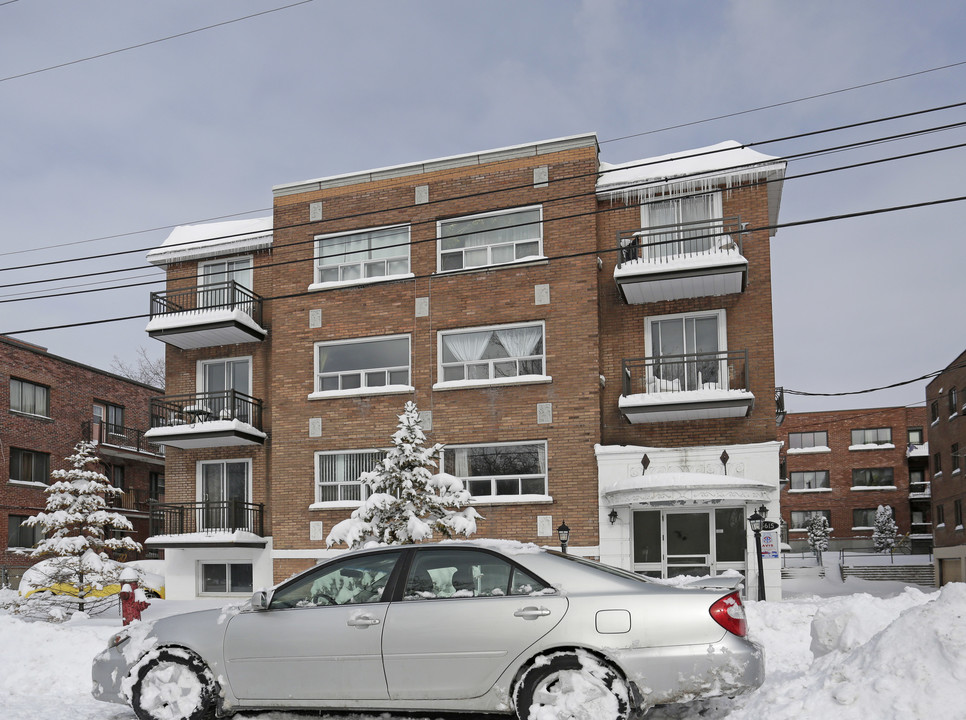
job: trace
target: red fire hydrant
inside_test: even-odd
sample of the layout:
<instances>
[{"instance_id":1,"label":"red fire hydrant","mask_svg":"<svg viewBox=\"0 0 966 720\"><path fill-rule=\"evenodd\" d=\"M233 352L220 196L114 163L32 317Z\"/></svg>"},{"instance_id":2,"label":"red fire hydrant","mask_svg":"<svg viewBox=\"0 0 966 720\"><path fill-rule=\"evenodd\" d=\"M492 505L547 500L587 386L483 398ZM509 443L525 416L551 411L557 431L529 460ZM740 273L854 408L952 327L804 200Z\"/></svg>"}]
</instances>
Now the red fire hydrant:
<instances>
[{"instance_id":1,"label":"red fire hydrant","mask_svg":"<svg viewBox=\"0 0 966 720\"><path fill-rule=\"evenodd\" d=\"M122 588L120 593L121 611L124 627L132 622L141 619L141 611L149 606L143 590L138 586L137 573L127 567L121 575Z\"/></svg>"}]
</instances>

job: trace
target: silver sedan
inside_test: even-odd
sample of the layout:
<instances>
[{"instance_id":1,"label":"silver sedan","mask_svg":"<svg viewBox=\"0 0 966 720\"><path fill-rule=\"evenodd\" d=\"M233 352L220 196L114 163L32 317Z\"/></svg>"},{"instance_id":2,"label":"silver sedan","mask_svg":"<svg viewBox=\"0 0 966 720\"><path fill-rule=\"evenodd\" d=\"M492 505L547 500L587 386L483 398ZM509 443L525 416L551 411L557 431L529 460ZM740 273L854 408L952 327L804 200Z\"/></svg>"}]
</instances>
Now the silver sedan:
<instances>
[{"instance_id":1,"label":"silver sedan","mask_svg":"<svg viewBox=\"0 0 966 720\"><path fill-rule=\"evenodd\" d=\"M140 720L200 720L244 710L299 708L380 711L458 711L515 714L522 720L551 717L602 720L642 715L650 706L751 691L762 684L764 669L761 648L747 639L744 612L738 591L670 587L612 567L528 545L500 542L468 542L383 548L347 553L253 596L249 606L172 616L120 632L93 662L94 698L131 705Z\"/></svg>"}]
</instances>

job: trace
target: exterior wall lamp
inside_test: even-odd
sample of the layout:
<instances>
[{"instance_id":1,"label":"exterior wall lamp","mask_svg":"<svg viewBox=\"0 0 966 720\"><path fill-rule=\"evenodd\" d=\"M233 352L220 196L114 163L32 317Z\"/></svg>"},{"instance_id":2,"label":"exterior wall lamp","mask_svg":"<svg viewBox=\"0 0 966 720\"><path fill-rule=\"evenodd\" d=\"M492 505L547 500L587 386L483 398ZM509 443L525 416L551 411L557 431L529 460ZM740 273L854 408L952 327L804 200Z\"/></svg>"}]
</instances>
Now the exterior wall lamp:
<instances>
[{"instance_id":1,"label":"exterior wall lamp","mask_svg":"<svg viewBox=\"0 0 966 720\"><path fill-rule=\"evenodd\" d=\"M608 518L611 525L615 524L618 518L618 514L616 509L612 509L608 515Z\"/></svg>"}]
</instances>

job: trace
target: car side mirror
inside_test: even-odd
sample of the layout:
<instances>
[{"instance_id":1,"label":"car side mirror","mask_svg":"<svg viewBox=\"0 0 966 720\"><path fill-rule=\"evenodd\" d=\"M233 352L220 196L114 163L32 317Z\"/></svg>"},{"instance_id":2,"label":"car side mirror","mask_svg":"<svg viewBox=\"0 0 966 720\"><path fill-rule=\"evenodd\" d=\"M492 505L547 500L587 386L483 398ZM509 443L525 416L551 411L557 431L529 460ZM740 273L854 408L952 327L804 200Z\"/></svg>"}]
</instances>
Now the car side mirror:
<instances>
[{"instance_id":1,"label":"car side mirror","mask_svg":"<svg viewBox=\"0 0 966 720\"><path fill-rule=\"evenodd\" d=\"M270 597L268 591L264 590L255 591L251 599L251 606L254 611L261 611L269 609Z\"/></svg>"}]
</instances>

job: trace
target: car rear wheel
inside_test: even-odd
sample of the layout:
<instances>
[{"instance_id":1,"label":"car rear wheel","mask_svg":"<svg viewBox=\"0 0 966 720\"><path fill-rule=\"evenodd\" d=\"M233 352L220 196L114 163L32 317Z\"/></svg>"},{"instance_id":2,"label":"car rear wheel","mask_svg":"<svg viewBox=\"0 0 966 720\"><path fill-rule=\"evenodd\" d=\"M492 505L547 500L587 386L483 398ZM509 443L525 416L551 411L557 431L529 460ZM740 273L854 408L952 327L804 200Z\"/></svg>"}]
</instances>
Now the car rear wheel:
<instances>
[{"instance_id":1,"label":"car rear wheel","mask_svg":"<svg viewBox=\"0 0 966 720\"><path fill-rule=\"evenodd\" d=\"M139 720L209 720L214 717L216 692L214 678L201 660L183 651L163 650L155 658L140 669L132 690L132 707Z\"/></svg>"},{"instance_id":2,"label":"car rear wheel","mask_svg":"<svg viewBox=\"0 0 966 720\"><path fill-rule=\"evenodd\" d=\"M520 678L514 694L514 704L519 720L538 720L542 718L585 720L627 720L630 716L629 692L626 683L614 669L599 659L585 652L572 653L559 653L536 661Z\"/></svg>"}]
</instances>

